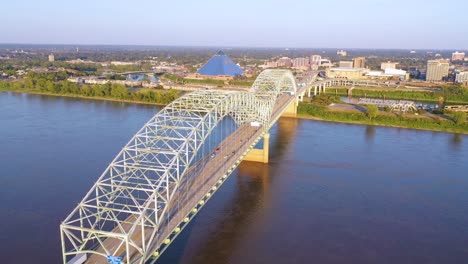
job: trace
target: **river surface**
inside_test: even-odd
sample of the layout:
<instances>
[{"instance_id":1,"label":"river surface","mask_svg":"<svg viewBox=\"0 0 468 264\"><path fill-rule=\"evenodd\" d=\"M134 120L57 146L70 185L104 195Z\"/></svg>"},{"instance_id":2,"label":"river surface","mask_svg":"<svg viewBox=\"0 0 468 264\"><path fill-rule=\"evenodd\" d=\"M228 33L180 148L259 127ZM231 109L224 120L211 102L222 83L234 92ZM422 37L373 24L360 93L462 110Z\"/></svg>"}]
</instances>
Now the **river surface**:
<instances>
[{"instance_id":1,"label":"river surface","mask_svg":"<svg viewBox=\"0 0 468 264\"><path fill-rule=\"evenodd\" d=\"M159 264L188 263L397 263L468 263L468 136L456 134L289 119L281 119L271 130L269 165L243 162L159 260ZM61 263L59 224L77 204L118 152L139 128L158 111L158 107L130 104L0 92L0 253L2 263Z\"/></svg>"}]
</instances>

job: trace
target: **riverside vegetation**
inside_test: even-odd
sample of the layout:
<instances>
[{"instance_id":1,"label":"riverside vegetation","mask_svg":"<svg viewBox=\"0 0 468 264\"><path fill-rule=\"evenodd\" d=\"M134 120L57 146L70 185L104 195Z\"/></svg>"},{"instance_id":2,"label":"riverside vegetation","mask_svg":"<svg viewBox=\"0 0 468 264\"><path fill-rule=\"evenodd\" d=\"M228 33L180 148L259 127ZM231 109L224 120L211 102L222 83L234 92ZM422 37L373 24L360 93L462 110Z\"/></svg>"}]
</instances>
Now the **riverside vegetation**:
<instances>
[{"instance_id":1,"label":"riverside vegetation","mask_svg":"<svg viewBox=\"0 0 468 264\"><path fill-rule=\"evenodd\" d=\"M175 90L162 90L156 91L149 89L142 89L132 92L124 85L107 83L107 84L84 85L80 86L74 83L67 81L68 76L65 72L51 73L39 73L29 72L23 80L17 81L0 81L0 91L10 91L36 93L42 94L66 96L117 100L122 101L140 102L156 104L168 104L179 97L179 93Z\"/></svg>"},{"instance_id":2,"label":"riverside vegetation","mask_svg":"<svg viewBox=\"0 0 468 264\"><path fill-rule=\"evenodd\" d=\"M466 113L460 112L452 112L446 111L443 118L436 118L427 116L399 113L379 112L376 106L367 106L367 112L352 112L331 110L326 106L340 101L338 97L327 95L320 95L311 103L300 103L298 107L298 115L301 117L310 117L323 120L330 121L375 125L410 128L417 129L431 130L462 133L468 133L468 124L466 121Z\"/></svg>"},{"instance_id":3,"label":"riverside vegetation","mask_svg":"<svg viewBox=\"0 0 468 264\"><path fill-rule=\"evenodd\" d=\"M458 85L447 85L442 87L442 91L414 91L392 90L372 90L362 89L356 88L352 90L352 97L370 97L375 98L398 99L418 100L425 101L451 102L454 103L468 103L468 88L465 88ZM326 92L328 94L347 95L347 88L335 88L329 87Z\"/></svg>"},{"instance_id":4,"label":"riverside vegetation","mask_svg":"<svg viewBox=\"0 0 468 264\"><path fill-rule=\"evenodd\" d=\"M168 104L179 97L179 93L175 90L162 90L156 91L148 89L142 89L131 92L125 85L107 83L102 85L79 85L67 81L68 76L66 72L48 73L38 73L30 72L23 80L13 81L0 81L0 91L14 91L54 95L115 100L159 104ZM320 95L311 103L300 103L298 109L299 116L315 118L332 121L402 127L420 129L454 132L468 133L468 125L466 121L466 113L456 112L446 112L447 119L425 117L396 113L391 114L380 112L372 106L368 106L368 111L364 113L332 111L326 106L334 102L340 102L339 97L327 95ZM439 98L440 94L434 92L378 91L361 90L369 96L386 94L387 98L391 95L397 98L428 100ZM443 93L446 97L455 101L468 101L468 92L457 87L445 87ZM354 89L352 94L357 95L360 90Z\"/></svg>"}]
</instances>

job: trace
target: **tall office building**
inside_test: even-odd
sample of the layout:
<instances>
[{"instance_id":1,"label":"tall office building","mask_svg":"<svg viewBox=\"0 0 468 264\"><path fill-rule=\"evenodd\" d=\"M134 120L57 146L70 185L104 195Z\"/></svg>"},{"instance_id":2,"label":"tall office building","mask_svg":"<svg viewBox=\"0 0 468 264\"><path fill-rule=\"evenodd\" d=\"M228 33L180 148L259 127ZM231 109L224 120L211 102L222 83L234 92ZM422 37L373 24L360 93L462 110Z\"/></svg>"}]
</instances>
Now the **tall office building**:
<instances>
[{"instance_id":1,"label":"tall office building","mask_svg":"<svg viewBox=\"0 0 468 264\"><path fill-rule=\"evenodd\" d=\"M465 53L464 52L460 52L456 51L457 52L452 53L452 61L463 60L464 60L465 56Z\"/></svg>"},{"instance_id":2,"label":"tall office building","mask_svg":"<svg viewBox=\"0 0 468 264\"><path fill-rule=\"evenodd\" d=\"M448 76L449 68L449 63L445 60L428 60L427 65L426 77L426 81L439 81L443 80L443 78Z\"/></svg>"},{"instance_id":3,"label":"tall office building","mask_svg":"<svg viewBox=\"0 0 468 264\"><path fill-rule=\"evenodd\" d=\"M292 66L292 59L291 59L288 57L283 57L279 59L278 58L277 65L279 67L284 67L288 68Z\"/></svg>"},{"instance_id":4,"label":"tall office building","mask_svg":"<svg viewBox=\"0 0 468 264\"><path fill-rule=\"evenodd\" d=\"M292 63L294 68L300 68L309 67L309 58L307 57L303 58L297 58L293 59Z\"/></svg>"},{"instance_id":5,"label":"tall office building","mask_svg":"<svg viewBox=\"0 0 468 264\"><path fill-rule=\"evenodd\" d=\"M312 55L310 58L310 64L313 65L319 65L322 58L320 55Z\"/></svg>"},{"instance_id":6,"label":"tall office building","mask_svg":"<svg viewBox=\"0 0 468 264\"><path fill-rule=\"evenodd\" d=\"M354 68L365 68L365 57L357 57L353 59L353 62Z\"/></svg>"},{"instance_id":7,"label":"tall office building","mask_svg":"<svg viewBox=\"0 0 468 264\"><path fill-rule=\"evenodd\" d=\"M454 80L458 83L461 83L468 82L468 71L462 71L464 72L460 72L456 74L456 79Z\"/></svg>"},{"instance_id":8,"label":"tall office building","mask_svg":"<svg viewBox=\"0 0 468 264\"><path fill-rule=\"evenodd\" d=\"M52 53L48 55L48 61L50 62L54 62L55 61L54 54Z\"/></svg>"}]
</instances>

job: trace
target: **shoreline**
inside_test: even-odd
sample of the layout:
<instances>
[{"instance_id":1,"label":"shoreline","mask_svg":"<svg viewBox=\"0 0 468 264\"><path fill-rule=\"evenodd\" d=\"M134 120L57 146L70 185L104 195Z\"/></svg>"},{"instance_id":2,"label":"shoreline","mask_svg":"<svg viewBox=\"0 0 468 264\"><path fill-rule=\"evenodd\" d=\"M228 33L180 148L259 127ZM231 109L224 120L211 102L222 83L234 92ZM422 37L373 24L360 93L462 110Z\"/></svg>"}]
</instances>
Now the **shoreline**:
<instances>
[{"instance_id":1,"label":"shoreline","mask_svg":"<svg viewBox=\"0 0 468 264\"><path fill-rule=\"evenodd\" d=\"M100 101L105 101L125 103L133 104L150 105L161 106L165 106L168 104L146 102L131 100L101 97L91 97L78 95L60 94L56 94L44 92L32 91L5 90L0 90L0 92L8 92L29 94L50 96L57 97L62 97L82 99ZM422 128L413 128L402 126L386 125L375 123L369 124L371 123L356 121L343 121L329 120L304 114L298 114L293 118L302 119L320 121L327 122L348 124L361 125L367 125L383 127L397 128L401 128L414 130L431 131L448 133L457 134L461 134L468 135L468 132L443 130Z\"/></svg>"},{"instance_id":2,"label":"shoreline","mask_svg":"<svg viewBox=\"0 0 468 264\"><path fill-rule=\"evenodd\" d=\"M125 99L121 99L104 97L92 96L94 97L88 96L77 95L67 94L57 94L44 92L32 91L7 90L0 90L0 92L7 92L20 93L37 95L41 95L57 97L63 97L80 99L84 99L100 101L106 101L115 102L128 103L135 104L150 105L165 106L168 104L157 103L138 101Z\"/></svg>"},{"instance_id":3,"label":"shoreline","mask_svg":"<svg viewBox=\"0 0 468 264\"><path fill-rule=\"evenodd\" d=\"M336 123L351 124L358 125L375 126L393 128L402 128L412 130L430 131L435 132L439 132L455 134L459 134L468 135L468 132L459 131L439 130L435 129L419 128L414 128L402 126L388 125L386 125L375 123L370 124L370 123L355 121L343 121L329 120L316 117L304 114L297 114L296 118L300 119L304 119L318 121Z\"/></svg>"}]
</instances>

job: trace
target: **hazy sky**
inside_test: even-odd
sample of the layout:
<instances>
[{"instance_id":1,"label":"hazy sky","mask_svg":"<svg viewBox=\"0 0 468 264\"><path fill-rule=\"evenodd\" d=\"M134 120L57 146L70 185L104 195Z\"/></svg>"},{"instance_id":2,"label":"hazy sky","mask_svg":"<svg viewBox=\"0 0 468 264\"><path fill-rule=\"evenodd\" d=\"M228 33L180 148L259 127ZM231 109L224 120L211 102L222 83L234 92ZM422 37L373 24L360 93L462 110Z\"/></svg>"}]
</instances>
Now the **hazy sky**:
<instances>
[{"instance_id":1,"label":"hazy sky","mask_svg":"<svg viewBox=\"0 0 468 264\"><path fill-rule=\"evenodd\" d=\"M229 46L329 48L404 48L413 49L419 48L442 49L468 49L468 19L465 13L468 8L468 0L443 1L439 0L297 0L293 1L261 0L237 0L233 1L211 0L174 0L170 1L154 0L82 0L76 1L56 0L3 1L1 6L0 25L0 43L86 44L113 44L203 46Z\"/></svg>"}]
</instances>

